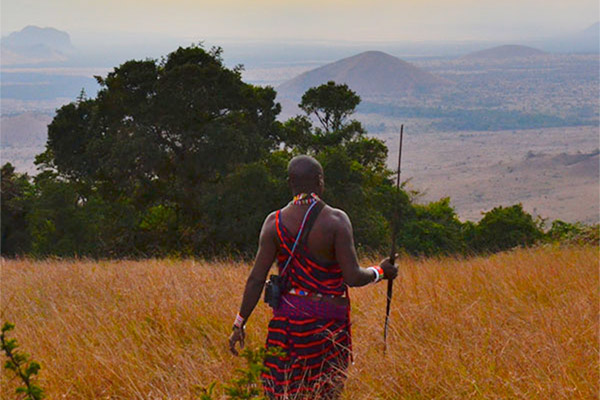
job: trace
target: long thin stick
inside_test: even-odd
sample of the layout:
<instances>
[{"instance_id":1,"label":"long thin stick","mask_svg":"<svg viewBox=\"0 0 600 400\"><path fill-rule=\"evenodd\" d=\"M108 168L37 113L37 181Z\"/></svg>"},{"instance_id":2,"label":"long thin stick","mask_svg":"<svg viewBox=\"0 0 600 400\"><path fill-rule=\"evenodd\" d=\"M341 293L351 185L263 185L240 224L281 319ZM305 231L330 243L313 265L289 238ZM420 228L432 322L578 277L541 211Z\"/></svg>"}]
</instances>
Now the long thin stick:
<instances>
[{"instance_id":1,"label":"long thin stick","mask_svg":"<svg viewBox=\"0 0 600 400\"><path fill-rule=\"evenodd\" d=\"M403 123L400 130L400 137L399 150L398 163L396 187L396 194L394 204L394 218L392 226L392 248L390 258L392 265L395 261L396 249L396 234L399 215L398 205L397 203L400 190L401 163L403 136ZM387 293L386 314L384 326L384 346L383 351L385 355L387 348L387 336L391 303L393 291L393 280L388 280L387 287Z\"/></svg>"}]
</instances>

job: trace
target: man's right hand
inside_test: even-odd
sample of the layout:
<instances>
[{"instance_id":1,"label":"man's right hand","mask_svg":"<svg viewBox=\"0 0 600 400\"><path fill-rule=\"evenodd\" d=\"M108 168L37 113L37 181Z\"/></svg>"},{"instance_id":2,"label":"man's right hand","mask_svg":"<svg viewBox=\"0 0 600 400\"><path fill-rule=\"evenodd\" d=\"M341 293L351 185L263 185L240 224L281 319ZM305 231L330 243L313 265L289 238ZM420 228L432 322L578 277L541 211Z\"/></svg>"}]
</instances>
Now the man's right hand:
<instances>
[{"instance_id":1,"label":"man's right hand","mask_svg":"<svg viewBox=\"0 0 600 400\"><path fill-rule=\"evenodd\" d=\"M239 328L240 327L234 327L232 332L229 338L229 346L231 353L237 356L240 354L236 348L236 343L240 342L240 349L244 349L245 335L245 330L243 327Z\"/></svg>"},{"instance_id":2,"label":"man's right hand","mask_svg":"<svg viewBox=\"0 0 600 400\"><path fill-rule=\"evenodd\" d=\"M391 262L390 258L387 258L382 261L379 265L382 269L384 273L384 279L388 279L392 280L396 278L398 274L398 267L397 267Z\"/></svg>"}]
</instances>

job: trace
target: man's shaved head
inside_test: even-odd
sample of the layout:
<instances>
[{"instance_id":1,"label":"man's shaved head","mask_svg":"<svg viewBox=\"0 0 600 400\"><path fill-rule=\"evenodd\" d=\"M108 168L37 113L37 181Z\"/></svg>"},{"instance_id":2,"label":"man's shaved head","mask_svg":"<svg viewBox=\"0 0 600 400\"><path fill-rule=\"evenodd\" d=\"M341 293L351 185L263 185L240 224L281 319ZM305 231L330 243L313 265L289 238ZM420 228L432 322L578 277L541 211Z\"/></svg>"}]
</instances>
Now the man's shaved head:
<instances>
[{"instance_id":1,"label":"man's shaved head","mask_svg":"<svg viewBox=\"0 0 600 400\"><path fill-rule=\"evenodd\" d=\"M323 169L320 163L312 157L305 155L301 155L293 158L288 165L288 177L290 185L294 194L303 193L309 193L314 192L320 195L323 189Z\"/></svg>"}]
</instances>

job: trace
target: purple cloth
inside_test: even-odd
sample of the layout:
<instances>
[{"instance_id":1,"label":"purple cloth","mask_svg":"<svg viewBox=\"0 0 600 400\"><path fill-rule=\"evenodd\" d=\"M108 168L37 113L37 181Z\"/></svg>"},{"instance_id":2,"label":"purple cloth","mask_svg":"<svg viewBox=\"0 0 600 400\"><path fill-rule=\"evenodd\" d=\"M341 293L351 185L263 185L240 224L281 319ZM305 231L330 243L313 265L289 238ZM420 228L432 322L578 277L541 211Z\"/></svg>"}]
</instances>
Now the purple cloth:
<instances>
[{"instance_id":1,"label":"purple cloth","mask_svg":"<svg viewBox=\"0 0 600 400\"><path fill-rule=\"evenodd\" d=\"M326 301L315 301L303 296L292 295L287 293L282 296L280 304L278 308L274 312L274 317L303 318L313 318L331 320L347 320L349 313L349 306L344 306L336 305Z\"/></svg>"}]
</instances>

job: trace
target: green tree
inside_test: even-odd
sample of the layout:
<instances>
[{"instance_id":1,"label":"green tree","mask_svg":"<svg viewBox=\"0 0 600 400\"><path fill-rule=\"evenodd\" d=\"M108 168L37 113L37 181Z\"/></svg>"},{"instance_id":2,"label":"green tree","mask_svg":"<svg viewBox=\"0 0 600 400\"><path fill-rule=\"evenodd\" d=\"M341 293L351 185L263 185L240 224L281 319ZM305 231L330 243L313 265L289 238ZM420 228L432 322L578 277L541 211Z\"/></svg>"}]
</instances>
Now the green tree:
<instances>
[{"instance_id":1,"label":"green tree","mask_svg":"<svg viewBox=\"0 0 600 400\"><path fill-rule=\"evenodd\" d=\"M343 209L349 216L353 225L355 241L360 248L371 249L377 249L386 244L389 238L389 223L384 214L382 209L378 207L381 201L382 191L381 185L390 185L386 174L378 174L350 157L345 148L341 146L334 146L325 150L317 156L324 169L326 189L323 196L325 201L333 206Z\"/></svg>"},{"instance_id":2,"label":"green tree","mask_svg":"<svg viewBox=\"0 0 600 400\"><path fill-rule=\"evenodd\" d=\"M401 203L400 207L405 209L409 199L405 194L397 198L393 196L392 173L386 166L387 148L382 141L365 135L366 131L359 121L349 119L360 102L360 97L345 84L339 85L331 81L306 91L299 106L306 114L292 118L283 124L282 133L286 146L294 154L301 153L314 155L321 163L324 169L326 182L325 201L346 211L353 222L356 244L367 249L376 249L389 244L391 215L387 207L394 204L394 199ZM316 118L314 125L311 116Z\"/></svg>"},{"instance_id":3,"label":"green tree","mask_svg":"<svg viewBox=\"0 0 600 400\"><path fill-rule=\"evenodd\" d=\"M82 99L60 108L49 127L46 151L37 158L38 165L57 173L57 179L72 183L79 210L68 206L69 211L85 210L90 200L109 214L101 215L107 222L121 224L109 215L118 215L123 208L132 209L127 228L129 237L119 241L133 244L141 254L163 254L178 247L197 248L200 242L190 243L208 234L214 227L197 224L205 218L205 197L230 175L247 164L256 163L268 156L281 142L279 124L275 119L281 108L274 101L276 92L270 87L257 87L241 82L241 68L228 69L224 66L219 47L208 51L199 46L178 49L161 60L126 61L103 78L96 77L102 88L95 99ZM118 229L102 229L96 233L111 233ZM113 239L101 236L101 243L109 243ZM112 211L112 204L121 205Z\"/></svg>"},{"instance_id":4,"label":"green tree","mask_svg":"<svg viewBox=\"0 0 600 400\"><path fill-rule=\"evenodd\" d=\"M326 133L330 133L343 130L344 120L353 113L360 102L360 97L345 84L337 84L333 81L330 81L325 84L308 89L302 97L299 107L309 115L314 115L320 123L322 128Z\"/></svg>"},{"instance_id":5,"label":"green tree","mask_svg":"<svg viewBox=\"0 0 600 400\"><path fill-rule=\"evenodd\" d=\"M48 169L59 171L63 177L73 180L78 180L88 177L92 177L99 169L101 165L99 155L91 156L95 152L94 145L101 140L103 135L102 130L97 128L97 120L95 112L96 107L93 100L82 100L65 105L57 110L56 114L48 128L48 137L46 147L46 151L36 157L36 164L41 165Z\"/></svg>"},{"instance_id":6,"label":"green tree","mask_svg":"<svg viewBox=\"0 0 600 400\"><path fill-rule=\"evenodd\" d=\"M290 119L283 126L285 145L301 153L308 153L317 154L333 146L344 145L352 141L364 139L365 130L358 121L348 119L354 112L356 107L360 102L360 97L345 84L339 85L332 81L325 84L307 90L298 106L306 113ZM315 117L319 124L315 126L310 117Z\"/></svg>"},{"instance_id":7,"label":"green tree","mask_svg":"<svg viewBox=\"0 0 600 400\"><path fill-rule=\"evenodd\" d=\"M477 251L499 251L509 249L518 246L527 246L542 238L543 233L538 225L534 220L531 215L524 211L521 204L517 204L509 207L505 207L499 206L486 213L476 226L472 240L471 247Z\"/></svg>"}]
</instances>

